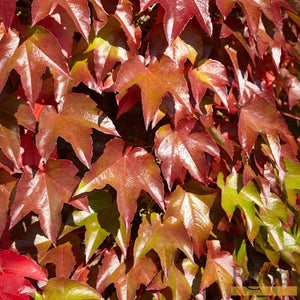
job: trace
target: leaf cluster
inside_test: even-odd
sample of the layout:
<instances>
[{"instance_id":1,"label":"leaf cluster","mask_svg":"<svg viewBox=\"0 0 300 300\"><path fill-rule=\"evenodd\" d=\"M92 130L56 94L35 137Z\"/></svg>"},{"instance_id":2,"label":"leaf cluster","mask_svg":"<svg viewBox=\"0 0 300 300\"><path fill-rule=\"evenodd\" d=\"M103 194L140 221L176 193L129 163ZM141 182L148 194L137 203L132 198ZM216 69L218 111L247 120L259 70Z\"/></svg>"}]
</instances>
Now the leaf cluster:
<instances>
[{"instance_id":1,"label":"leaf cluster","mask_svg":"<svg viewBox=\"0 0 300 300\"><path fill-rule=\"evenodd\" d=\"M0 299L34 299L39 300L76 299L236 299L244 296L231 296L233 286L281 286L285 284L281 275L285 272L289 285L300 286L300 197L299 127L300 112L300 9L295 0L61 0L0 0Z\"/></svg>"}]
</instances>

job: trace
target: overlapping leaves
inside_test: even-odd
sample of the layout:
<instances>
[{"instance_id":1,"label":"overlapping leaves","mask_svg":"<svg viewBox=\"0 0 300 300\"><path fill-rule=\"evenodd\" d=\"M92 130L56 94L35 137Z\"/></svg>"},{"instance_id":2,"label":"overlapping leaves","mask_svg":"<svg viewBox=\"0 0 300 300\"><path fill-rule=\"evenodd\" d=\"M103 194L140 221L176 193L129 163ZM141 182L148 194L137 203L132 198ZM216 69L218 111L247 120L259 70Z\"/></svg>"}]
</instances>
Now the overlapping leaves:
<instances>
[{"instance_id":1,"label":"overlapping leaves","mask_svg":"<svg viewBox=\"0 0 300 300\"><path fill-rule=\"evenodd\" d=\"M300 28L299 9L294 1L168 0L62 0L0 1L0 265L0 294L7 299L157 299L209 299L215 297L230 299L232 285L255 279L258 285L264 285L269 272L277 272L282 265L297 286L300 270L299 189L299 40ZM239 274L236 267L242 267L244 272ZM273 284L282 284L281 278Z\"/></svg>"}]
</instances>

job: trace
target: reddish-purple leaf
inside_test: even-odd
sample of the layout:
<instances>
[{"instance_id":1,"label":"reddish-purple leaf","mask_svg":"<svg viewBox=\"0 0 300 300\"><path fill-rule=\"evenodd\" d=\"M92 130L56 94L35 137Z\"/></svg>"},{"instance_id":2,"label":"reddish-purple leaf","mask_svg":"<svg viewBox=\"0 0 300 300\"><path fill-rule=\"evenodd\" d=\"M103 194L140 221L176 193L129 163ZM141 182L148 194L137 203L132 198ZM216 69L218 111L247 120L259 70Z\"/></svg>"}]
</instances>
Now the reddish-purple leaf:
<instances>
[{"instance_id":1,"label":"reddish-purple leaf","mask_svg":"<svg viewBox=\"0 0 300 300\"><path fill-rule=\"evenodd\" d=\"M4 25L6 28L7 29L11 26L15 15L16 9L16 0L0 0L0 18L4 24Z\"/></svg>"},{"instance_id":2,"label":"reddish-purple leaf","mask_svg":"<svg viewBox=\"0 0 300 300\"><path fill-rule=\"evenodd\" d=\"M32 35L23 42L15 52L11 62L11 67L15 69L20 75L22 84L26 97L33 105L38 97L42 87L42 82L41 77L47 67L49 67L59 74L68 77L68 68L58 43L51 33L41 27L34 27Z\"/></svg>"},{"instance_id":3,"label":"reddish-purple leaf","mask_svg":"<svg viewBox=\"0 0 300 300\"><path fill-rule=\"evenodd\" d=\"M117 199L119 212L127 229L135 214L137 205L136 201L142 189L148 192L158 204L162 208L164 208L163 195L163 186L158 167L155 163L152 155L148 153L142 148L135 148L129 152L130 149L126 149L124 141L120 139L114 139L107 143L103 154L90 169L85 175L78 188L75 195L77 195L97 189L102 189L108 183L117 190L118 195Z\"/></svg>"},{"instance_id":4,"label":"reddish-purple leaf","mask_svg":"<svg viewBox=\"0 0 300 300\"><path fill-rule=\"evenodd\" d=\"M92 140L91 136L93 128L107 134L118 135L118 134L112 122L101 110L97 109L95 102L90 99L87 95L75 93L69 93L62 98L62 106L59 113L56 112L55 108L51 106L47 106L44 110L40 118L39 127L39 131L36 137L37 147L43 158L48 159L54 148L58 137L61 137L71 144L78 158L88 167L90 166L92 155Z\"/></svg>"},{"instance_id":5,"label":"reddish-purple leaf","mask_svg":"<svg viewBox=\"0 0 300 300\"><path fill-rule=\"evenodd\" d=\"M13 31L9 29L8 32L5 32L0 41L0 53L2 54L0 57L0 92L1 92L7 81L9 74L13 67L11 65L11 59L19 44L19 38L17 34ZM0 7L2 7L1 3Z\"/></svg>"},{"instance_id":6,"label":"reddish-purple leaf","mask_svg":"<svg viewBox=\"0 0 300 300\"><path fill-rule=\"evenodd\" d=\"M90 14L87 0L50 0L46 1L40 0L34 0L32 3L32 25L37 24L41 20L48 16L53 6L56 3L63 7L67 12L70 16L74 22L78 30L82 35L87 42L89 37L90 25Z\"/></svg>"},{"instance_id":7,"label":"reddish-purple leaf","mask_svg":"<svg viewBox=\"0 0 300 300\"><path fill-rule=\"evenodd\" d=\"M95 16L93 16L93 25L96 36L97 35L99 31L106 23L108 19L108 16L105 10L104 9L102 4L100 0L90 0L91 4L92 3L94 11L95 11Z\"/></svg>"},{"instance_id":8,"label":"reddish-purple leaf","mask_svg":"<svg viewBox=\"0 0 300 300\"><path fill-rule=\"evenodd\" d=\"M66 11L61 7L57 6L51 15L47 15L45 18L38 22L38 25L43 27L50 31L53 35L58 41L62 49L63 54L67 57L71 56L73 45L73 40L74 32L76 31L76 27L73 21Z\"/></svg>"},{"instance_id":9,"label":"reddish-purple leaf","mask_svg":"<svg viewBox=\"0 0 300 300\"><path fill-rule=\"evenodd\" d=\"M233 0L216 0L216 4L218 7L220 11L224 17L227 17L228 13L229 14L233 7L235 3L235 1Z\"/></svg>"},{"instance_id":10,"label":"reddish-purple leaf","mask_svg":"<svg viewBox=\"0 0 300 300\"><path fill-rule=\"evenodd\" d=\"M198 104L199 104L205 93L208 88L214 91L226 106L228 105L227 100L227 90L226 85L229 85L225 68L220 62L214 60L208 59L202 64L198 67L189 71L189 77L191 84L193 95Z\"/></svg>"},{"instance_id":11,"label":"reddish-purple leaf","mask_svg":"<svg viewBox=\"0 0 300 300\"><path fill-rule=\"evenodd\" d=\"M174 130L169 125L165 125L159 128L156 133L155 142L156 155L162 162L162 172L168 184L169 189L171 190L173 183L176 178L180 178L182 167L186 168L194 179L206 183L208 174L206 157L204 152L205 152L214 156L219 156L219 150L215 142L211 138L207 132L201 131L201 127L195 118L190 120L184 119L176 126Z\"/></svg>"},{"instance_id":12,"label":"reddish-purple leaf","mask_svg":"<svg viewBox=\"0 0 300 300\"><path fill-rule=\"evenodd\" d=\"M31 211L33 211L38 214L42 229L54 244L60 227L61 221L61 217L60 213L65 203L69 201L79 180L76 176L77 170L73 163L67 160L57 160L49 159L46 164L43 171L31 169L30 167L26 166L18 185L15 199L12 205L10 214L11 216L11 222L10 226L12 227Z\"/></svg>"},{"instance_id":13,"label":"reddish-purple leaf","mask_svg":"<svg viewBox=\"0 0 300 300\"><path fill-rule=\"evenodd\" d=\"M208 34L212 35L212 24L209 11L209 0L176 0L172 1L168 0L140 0L141 7L141 11L145 10L148 7L156 3L160 3L165 10L164 23L164 29L169 46L182 31L190 19L194 16L196 16L198 21L202 27Z\"/></svg>"},{"instance_id":14,"label":"reddish-purple leaf","mask_svg":"<svg viewBox=\"0 0 300 300\"><path fill-rule=\"evenodd\" d=\"M116 100L120 101L130 87L137 84L140 87L141 91L144 119L145 124L147 129L149 126L151 121L153 121L161 103L163 97L167 92L171 93L174 99L174 105L176 109L178 104L183 107L184 113L191 113L191 106L189 98L187 83L180 69L176 63L168 57L164 56L159 61L154 57L148 65L145 64L145 59L141 56L136 56L123 63L118 74L115 89L119 93ZM152 124L153 128L156 124Z\"/></svg>"},{"instance_id":15,"label":"reddish-purple leaf","mask_svg":"<svg viewBox=\"0 0 300 300\"><path fill-rule=\"evenodd\" d=\"M193 253L191 241L182 222L172 216L162 221L160 215L156 213L151 213L150 218L144 217L139 229L138 236L134 245L134 249L135 265L140 262L141 258L145 255L152 249L157 253L160 258L161 263L164 273L168 278L169 271L174 262L175 255L177 248L183 251L188 258L193 262Z\"/></svg>"}]
</instances>

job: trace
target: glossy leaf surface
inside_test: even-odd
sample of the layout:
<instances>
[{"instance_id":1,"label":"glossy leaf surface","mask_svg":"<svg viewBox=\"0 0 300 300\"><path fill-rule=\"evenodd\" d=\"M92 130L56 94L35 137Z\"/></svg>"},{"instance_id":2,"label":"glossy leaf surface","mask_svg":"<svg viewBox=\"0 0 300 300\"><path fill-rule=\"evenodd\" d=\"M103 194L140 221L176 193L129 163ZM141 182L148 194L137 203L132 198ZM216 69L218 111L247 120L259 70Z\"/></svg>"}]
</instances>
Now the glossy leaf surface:
<instances>
[{"instance_id":1,"label":"glossy leaf surface","mask_svg":"<svg viewBox=\"0 0 300 300\"><path fill-rule=\"evenodd\" d=\"M94 190L103 188L108 183L117 190L118 196L118 209L127 229L133 218L136 208L136 201L142 189L148 192L159 205L160 207L164 208L163 197L163 187L158 168L155 164L152 156L143 149L137 147L131 151L126 150L124 142L120 139L114 139L107 144L104 153L85 175L76 191L76 195Z\"/></svg>"},{"instance_id":2,"label":"glossy leaf surface","mask_svg":"<svg viewBox=\"0 0 300 300\"><path fill-rule=\"evenodd\" d=\"M102 111L96 108L96 104L87 95L73 93L69 93L62 98L62 107L59 113L56 112L55 108L50 106L45 108L40 118L39 128L39 132L37 136L37 146L43 158L48 159L54 148L58 137L62 137L71 144L78 158L89 168L92 156L92 141L90 136L93 128L108 134L118 135L112 122Z\"/></svg>"}]
</instances>

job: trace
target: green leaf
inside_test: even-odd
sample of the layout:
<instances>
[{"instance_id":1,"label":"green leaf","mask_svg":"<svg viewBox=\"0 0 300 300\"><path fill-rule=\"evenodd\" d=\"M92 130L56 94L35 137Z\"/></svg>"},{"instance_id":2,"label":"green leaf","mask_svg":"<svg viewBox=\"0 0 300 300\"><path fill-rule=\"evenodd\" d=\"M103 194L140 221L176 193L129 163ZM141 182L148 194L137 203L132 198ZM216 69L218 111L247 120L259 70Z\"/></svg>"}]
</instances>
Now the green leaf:
<instances>
[{"instance_id":1,"label":"green leaf","mask_svg":"<svg viewBox=\"0 0 300 300\"><path fill-rule=\"evenodd\" d=\"M240 175L236 174L230 174L226 179L226 184L224 183L223 174L219 172L218 179L218 184L222 191L221 204L229 219L231 219L237 206L244 214L246 218L247 224L247 234L250 241L252 242L258 233L261 223L259 219L256 215L256 211L255 204L263 208L263 204L259 194L253 183L250 181L247 186L241 189L242 185L242 179Z\"/></svg>"},{"instance_id":2,"label":"green leaf","mask_svg":"<svg viewBox=\"0 0 300 300\"><path fill-rule=\"evenodd\" d=\"M93 299L98 300L103 299L99 293L89 285L72 280L65 278L60 278L56 277L58 278L53 278L49 280L43 292L43 296L45 300L82 300Z\"/></svg>"},{"instance_id":3,"label":"green leaf","mask_svg":"<svg viewBox=\"0 0 300 300\"><path fill-rule=\"evenodd\" d=\"M110 194L104 191L98 191L89 196L89 207L90 213L81 210L77 210L72 213L67 221L64 229L61 235L61 237L72 231L84 225L86 229L85 236L85 258L86 262L88 261L109 234L112 233L115 237L118 231L119 225L119 214L117 209L117 205L116 201L112 202L112 199Z\"/></svg>"}]
</instances>

